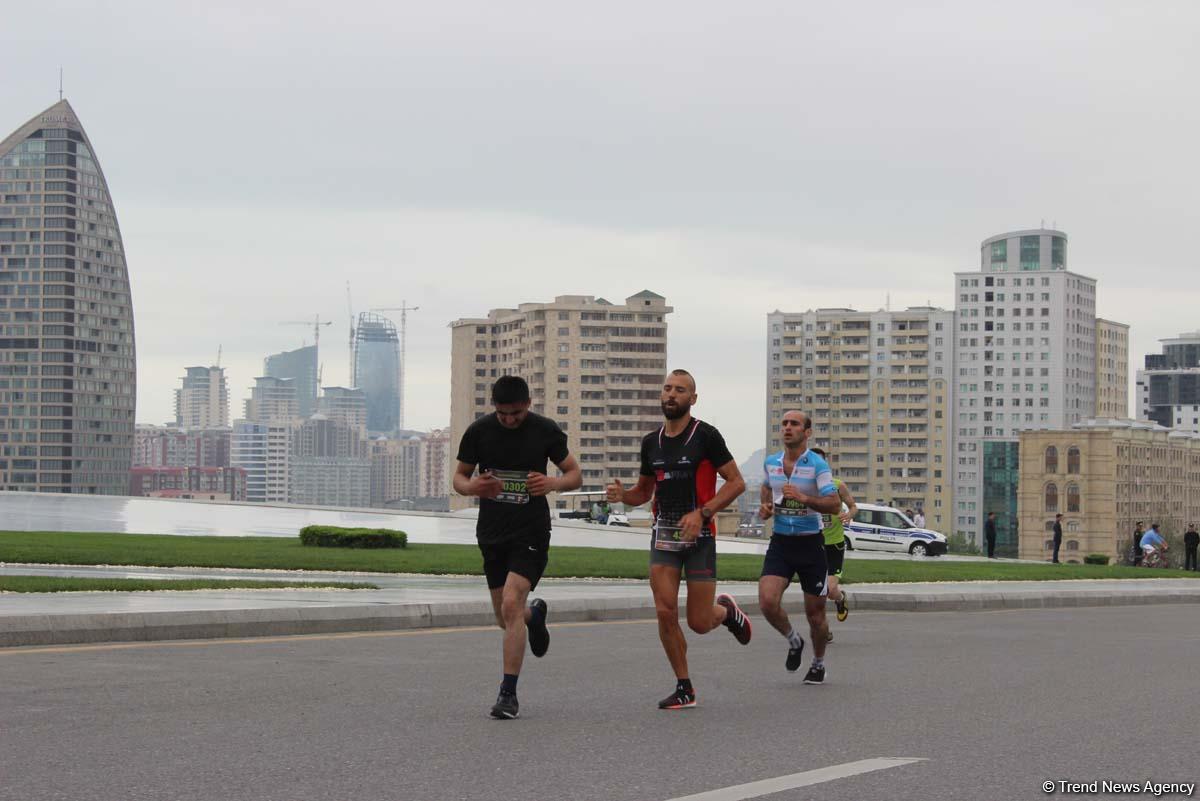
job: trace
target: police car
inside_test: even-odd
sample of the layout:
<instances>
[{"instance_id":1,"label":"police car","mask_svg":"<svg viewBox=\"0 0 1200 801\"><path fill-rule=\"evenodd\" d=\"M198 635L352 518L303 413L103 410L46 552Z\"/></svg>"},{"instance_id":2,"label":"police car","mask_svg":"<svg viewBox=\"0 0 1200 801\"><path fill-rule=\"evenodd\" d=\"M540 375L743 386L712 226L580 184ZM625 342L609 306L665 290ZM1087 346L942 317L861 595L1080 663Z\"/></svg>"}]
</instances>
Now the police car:
<instances>
[{"instance_id":1,"label":"police car","mask_svg":"<svg viewBox=\"0 0 1200 801\"><path fill-rule=\"evenodd\" d=\"M899 510L892 507L860 503L853 521L844 528L848 549L877 550L904 552L919 556L936 556L947 553L947 542L945 536L935 531L919 528Z\"/></svg>"}]
</instances>

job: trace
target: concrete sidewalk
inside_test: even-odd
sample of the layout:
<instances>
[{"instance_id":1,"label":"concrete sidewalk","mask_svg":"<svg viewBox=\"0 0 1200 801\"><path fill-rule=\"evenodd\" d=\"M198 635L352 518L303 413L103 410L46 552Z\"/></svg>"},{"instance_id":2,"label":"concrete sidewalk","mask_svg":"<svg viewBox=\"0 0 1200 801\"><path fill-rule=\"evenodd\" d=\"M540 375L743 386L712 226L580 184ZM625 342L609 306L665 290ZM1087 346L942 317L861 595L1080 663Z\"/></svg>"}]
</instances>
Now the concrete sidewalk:
<instances>
[{"instance_id":1,"label":"concrete sidewalk","mask_svg":"<svg viewBox=\"0 0 1200 801\"><path fill-rule=\"evenodd\" d=\"M380 590L248 590L184 592L4 594L0 600L0 647L77 643L295 635L335 632L495 625L483 578L414 575L161 568L28 566L0 565L0 574L97 577L310 579L355 580L379 584ZM957 611L1175 603L1200 603L1200 579L1138 579L1134 580L910 583L847 585L852 611ZM535 592L549 602L552 622L651 619L656 613L645 581L546 579ZM721 582L718 589L733 595L748 613L758 613L757 590L753 583ZM801 611L802 595L794 590L788 594L788 611Z\"/></svg>"}]
</instances>

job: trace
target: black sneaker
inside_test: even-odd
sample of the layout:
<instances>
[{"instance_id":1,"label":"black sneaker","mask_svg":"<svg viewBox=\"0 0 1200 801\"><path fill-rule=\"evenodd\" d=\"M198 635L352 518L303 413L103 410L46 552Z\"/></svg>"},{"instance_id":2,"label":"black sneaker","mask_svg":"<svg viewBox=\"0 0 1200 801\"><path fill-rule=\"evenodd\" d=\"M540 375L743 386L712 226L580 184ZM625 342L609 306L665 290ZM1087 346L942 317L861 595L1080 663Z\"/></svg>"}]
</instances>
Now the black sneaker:
<instances>
[{"instance_id":1,"label":"black sneaker","mask_svg":"<svg viewBox=\"0 0 1200 801\"><path fill-rule=\"evenodd\" d=\"M546 618L548 610L547 602L537 597L530 602L531 616L529 623L527 624L529 645L532 654L536 657L544 656L548 649L550 637L546 624Z\"/></svg>"},{"instance_id":2,"label":"black sneaker","mask_svg":"<svg viewBox=\"0 0 1200 801\"><path fill-rule=\"evenodd\" d=\"M848 616L848 605L845 591L843 590L840 598L835 602L837 613L836 615L839 622L844 622Z\"/></svg>"},{"instance_id":3,"label":"black sneaker","mask_svg":"<svg viewBox=\"0 0 1200 801\"><path fill-rule=\"evenodd\" d=\"M804 640L801 639L799 648L789 648L785 664L786 669L790 672L795 672L801 664L804 647Z\"/></svg>"},{"instance_id":4,"label":"black sneaker","mask_svg":"<svg viewBox=\"0 0 1200 801\"><path fill-rule=\"evenodd\" d=\"M728 612L724 623L740 644L745 645L751 641L752 629L750 621L737 604L733 597L727 594L721 594L716 599L716 603L725 607Z\"/></svg>"},{"instance_id":5,"label":"black sneaker","mask_svg":"<svg viewBox=\"0 0 1200 801\"><path fill-rule=\"evenodd\" d=\"M817 667L810 667L810 668L804 679L804 684L819 685L823 684L825 676L825 666Z\"/></svg>"},{"instance_id":6,"label":"black sneaker","mask_svg":"<svg viewBox=\"0 0 1200 801\"><path fill-rule=\"evenodd\" d=\"M515 694L507 693L501 691L496 701L491 710L491 717L498 719L515 719L519 717L519 706L517 698Z\"/></svg>"},{"instance_id":7,"label":"black sneaker","mask_svg":"<svg viewBox=\"0 0 1200 801\"><path fill-rule=\"evenodd\" d=\"M694 691L687 691L676 689L671 695L659 702L658 707L662 710L677 710L696 706L696 695Z\"/></svg>"}]
</instances>

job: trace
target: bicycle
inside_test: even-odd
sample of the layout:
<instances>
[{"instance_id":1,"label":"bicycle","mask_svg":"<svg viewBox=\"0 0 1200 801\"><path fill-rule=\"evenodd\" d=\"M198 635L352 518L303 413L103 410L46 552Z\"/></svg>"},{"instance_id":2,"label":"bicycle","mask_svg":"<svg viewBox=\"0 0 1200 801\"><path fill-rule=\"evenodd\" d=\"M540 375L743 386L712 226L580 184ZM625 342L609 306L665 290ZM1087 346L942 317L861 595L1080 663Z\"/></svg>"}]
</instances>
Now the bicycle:
<instances>
[{"instance_id":1,"label":"bicycle","mask_svg":"<svg viewBox=\"0 0 1200 801\"><path fill-rule=\"evenodd\" d=\"M1162 568L1164 569L1169 567L1168 559L1164 551L1156 549L1146 554L1143 560L1143 566L1147 568Z\"/></svg>"}]
</instances>

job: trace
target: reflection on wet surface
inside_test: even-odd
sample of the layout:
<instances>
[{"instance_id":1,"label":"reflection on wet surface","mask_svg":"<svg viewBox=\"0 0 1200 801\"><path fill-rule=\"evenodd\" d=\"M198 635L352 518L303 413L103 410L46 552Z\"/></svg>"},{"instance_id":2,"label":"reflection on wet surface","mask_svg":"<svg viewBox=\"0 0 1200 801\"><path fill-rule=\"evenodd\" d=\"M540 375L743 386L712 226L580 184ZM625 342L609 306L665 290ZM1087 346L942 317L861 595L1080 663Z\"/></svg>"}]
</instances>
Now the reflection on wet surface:
<instances>
[{"instance_id":1,"label":"reflection on wet surface","mask_svg":"<svg viewBox=\"0 0 1200 801\"><path fill-rule=\"evenodd\" d=\"M412 542L473 544L476 540L474 518L444 514L374 511L351 511L242 504L206 503L163 499L0 492L0 530L43 531L86 531L211 536L266 536L295 537L303 526L314 524L395 528L405 531ZM621 531L572 521L555 523L553 541L557 545L648 550L648 532L644 530ZM765 551L765 542L722 542L722 552L760 553Z\"/></svg>"}]
</instances>

